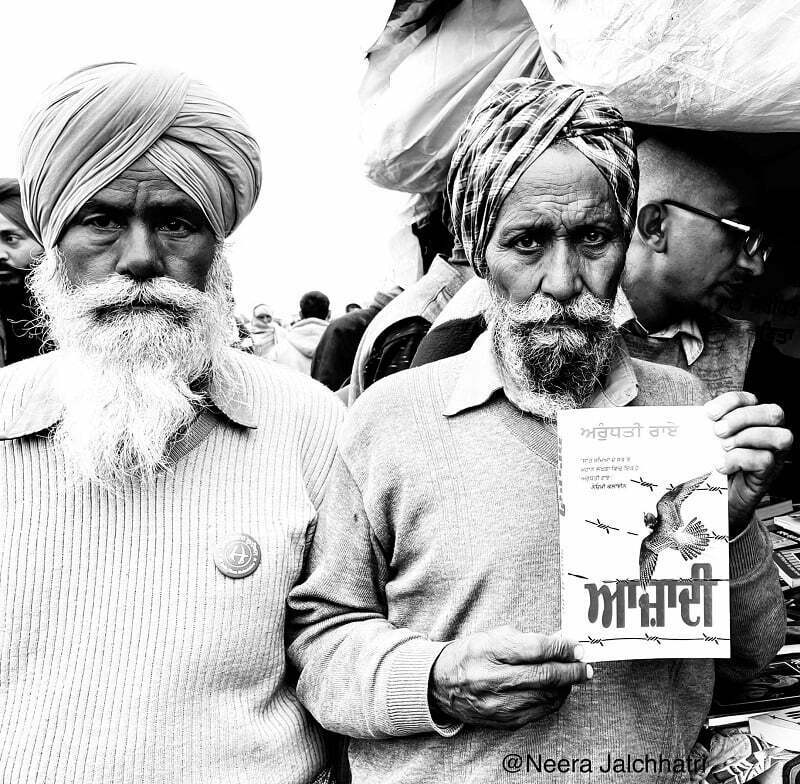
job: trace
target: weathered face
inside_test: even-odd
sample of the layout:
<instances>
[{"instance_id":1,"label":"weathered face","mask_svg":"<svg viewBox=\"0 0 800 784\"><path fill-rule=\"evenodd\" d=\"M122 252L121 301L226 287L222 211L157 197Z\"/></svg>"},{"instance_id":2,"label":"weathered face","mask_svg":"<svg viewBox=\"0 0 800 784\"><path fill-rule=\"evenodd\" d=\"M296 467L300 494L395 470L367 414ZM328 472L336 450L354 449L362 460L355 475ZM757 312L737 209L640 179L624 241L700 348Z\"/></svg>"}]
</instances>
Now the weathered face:
<instances>
[{"instance_id":1,"label":"weathered face","mask_svg":"<svg viewBox=\"0 0 800 784\"><path fill-rule=\"evenodd\" d=\"M42 253L43 249L27 231L9 219L0 210L0 286L10 285L20 285L24 282L25 274L29 268L33 259Z\"/></svg>"},{"instance_id":2,"label":"weathered face","mask_svg":"<svg viewBox=\"0 0 800 784\"><path fill-rule=\"evenodd\" d=\"M626 248L623 240L622 225L607 182L592 163L571 146L559 146L545 151L524 173L502 205L496 225L486 250L486 264L497 291L512 302L520 303L539 291L561 302L567 302L586 290L599 299L613 299L624 262Z\"/></svg>"},{"instance_id":3,"label":"weathered face","mask_svg":"<svg viewBox=\"0 0 800 784\"><path fill-rule=\"evenodd\" d=\"M164 276L204 291L208 271L213 261L216 243L214 235L197 203L148 162L143 157L85 203L59 239L58 247L63 256L67 278L75 286L101 282L115 273L141 281Z\"/></svg>"},{"instance_id":4,"label":"weathered face","mask_svg":"<svg viewBox=\"0 0 800 784\"><path fill-rule=\"evenodd\" d=\"M763 275L764 267L761 257L750 257L742 249L744 234L706 218L669 205L665 223L668 245L668 262L665 266L666 284L664 288L680 303L682 311L715 311L741 294L743 288L751 278ZM740 193L732 186L719 181L698 188L690 204L719 216L750 224L753 213Z\"/></svg>"}]
</instances>

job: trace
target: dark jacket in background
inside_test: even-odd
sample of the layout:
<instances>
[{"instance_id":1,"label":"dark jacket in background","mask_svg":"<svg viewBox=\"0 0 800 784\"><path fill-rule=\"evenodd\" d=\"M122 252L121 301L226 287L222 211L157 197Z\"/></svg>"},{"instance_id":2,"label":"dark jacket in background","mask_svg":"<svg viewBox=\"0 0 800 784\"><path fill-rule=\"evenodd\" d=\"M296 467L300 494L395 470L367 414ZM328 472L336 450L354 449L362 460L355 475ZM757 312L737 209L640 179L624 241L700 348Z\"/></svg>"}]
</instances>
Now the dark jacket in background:
<instances>
[{"instance_id":1,"label":"dark jacket in background","mask_svg":"<svg viewBox=\"0 0 800 784\"><path fill-rule=\"evenodd\" d=\"M334 391L340 389L349 379L359 343L368 325L382 308L374 302L371 306L350 312L332 320L319 341L311 366L311 377L319 381Z\"/></svg>"},{"instance_id":2,"label":"dark jacket in background","mask_svg":"<svg viewBox=\"0 0 800 784\"><path fill-rule=\"evenodd\" d=\"M396 286L387 291L378 291L372 304L366 308L358 309L332 320L317 346L311 369L311 376L336 392L349 382L358 347L367 327L382 309L402 292L402 288Z\"/></svg>"}]
</instances>

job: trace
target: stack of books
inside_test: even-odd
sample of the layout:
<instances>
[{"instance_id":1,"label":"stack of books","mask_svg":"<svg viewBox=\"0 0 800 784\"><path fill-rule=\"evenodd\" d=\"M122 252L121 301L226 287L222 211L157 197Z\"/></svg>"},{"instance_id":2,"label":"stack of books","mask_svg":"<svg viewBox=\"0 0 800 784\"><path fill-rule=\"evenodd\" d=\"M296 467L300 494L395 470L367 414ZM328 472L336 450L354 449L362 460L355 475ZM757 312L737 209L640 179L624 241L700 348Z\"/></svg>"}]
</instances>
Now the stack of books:
<instances>
[{"instance_id":1,"label":"stack of books","mask_svg":"<svg viewBox=\"0 0 800 784\"><path fill-rule=\"evenodd\" d=\"M787 513L776 515L773 519L770 534L773 550L773 556L781 579L791 588L800 586L800 510L796 511L791 510Z\"/></svg>"},{"instance_id":2,"label":"stack of books","mask_svg":"<svg viewBox=\"0 0 800 784\"><path fill-rule=\"evenodd\" d=\"M767 524L771 523L779 516L789 515L793 512L794 508L792 500L788 498L777 498L765 495L756 510L756 516L762 523Z\"/></svg>"},{"instance_id":3,"label":"stack of books","mask_svg":"<svg viewBox=\"0 0 800 784\"><path fill-rule=\"evenodd\" d=\"M761 507L760 517L766 523L773 549L773 555L780 577L785 586L783 590L787 616L787 629L786 644L775 659L760 676L745 684L718 690L715 694L706 725L710 728L749 723L751 731L768 742L786 749L800 751L800 508L787 501L771 500Z\"/></svg>"},{"instance_id":4,"label":"stack of books","mask_svg":"<svg viewBox=\"0 0 800 784\"><path fill-rule=\"evenodd\" d=\"M745 723L755 716L762 714L770 714L783 709L800 708L800 657L796 653L780 655L770 663L761 675L747 683L720 689L715 694L707 722L707 726L711 728Z\"/></svg>"}]
</instances>

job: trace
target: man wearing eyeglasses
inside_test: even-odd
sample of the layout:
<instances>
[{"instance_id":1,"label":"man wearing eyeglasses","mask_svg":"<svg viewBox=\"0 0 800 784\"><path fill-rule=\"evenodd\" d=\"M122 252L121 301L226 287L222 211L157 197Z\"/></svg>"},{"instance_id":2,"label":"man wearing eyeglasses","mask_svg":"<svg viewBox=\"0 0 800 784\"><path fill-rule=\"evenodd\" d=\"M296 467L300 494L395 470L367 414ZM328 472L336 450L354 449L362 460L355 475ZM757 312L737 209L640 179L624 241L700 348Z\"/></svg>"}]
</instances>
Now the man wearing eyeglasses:
<instances>
[{"instance_id":1,"label":"man wearing eyeglasses","mask_svg":"<svg viewBox=\"0 0 800 784\"><path fill-rule=\"evenodd\" d=\"M641 142L637 149L642 174L637 229L627 254L622 283L624 294L617 306L617 320L633 355L689 370L704 380L712 395L745 387L745 374L756 340L752 324L723 317L718 311L738 296L753 278L762 275L771 249L765 232L758 227L754 178L742 162L741 154L717 138L685 131L674 133L664 131Z\"/></svg>"},{"instance_id":2,"label":"man wearing eyeglasses","mask_svg":"<svg viewBox=\"0 0 800 784\"><path fill-rule=\"evenodd\" d=\"M713 396L732 390L752 391L761 402L777 403L784 409L786 426L796 435L800 419L789 379L798 373L798 362L757 337L753 323L725 317L719 312L763 274L772 250L768 236L760 226L758 179L739 148L712 134L662 129L636 146L641 172L637 229L628 250L614 317L632 356L686 369L703 380ZM788 466L775 486L776 492L789 494L798 481L800 454L795 446Z\"/></svg>"}]
</instances>

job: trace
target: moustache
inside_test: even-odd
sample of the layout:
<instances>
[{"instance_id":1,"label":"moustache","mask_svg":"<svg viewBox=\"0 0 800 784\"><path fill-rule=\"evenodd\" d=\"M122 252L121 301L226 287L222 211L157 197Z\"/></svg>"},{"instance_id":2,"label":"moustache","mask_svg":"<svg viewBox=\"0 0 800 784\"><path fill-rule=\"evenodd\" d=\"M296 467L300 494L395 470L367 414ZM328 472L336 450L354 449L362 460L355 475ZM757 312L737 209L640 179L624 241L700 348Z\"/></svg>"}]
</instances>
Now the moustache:
<instances>
[{"instance_id":1,"label":"moustache","mask_svg":"<svg viewBox=\"0 0 800 784\"><path fill-rule=\"evenodd\" d=\"M512 325L519 329L538 329L551 328L557 330L567 328L586 328L610 326L613 322L613 311L611 303L597 298L585 291L572 300L564 304L549 296L537 293L522 303L507 305L507 315Z\"/></svg>"},{"instance_id":2,"label":"moustache","mask_svg":"<svg viewBox=\"0 0 800 784\"><path fill-rule=\"evenodd\" d=\"M145 281L138 281L122 276L113 276L103 281L73 289L69 296L76 315L81 316L88 316L98 321L123 315L127 315L137 310L154 310L176 318L183 319L197 312L202 306L205 297L204 293L188 285L167 277L156 278Z\"/></svg>"}]
</instances>

